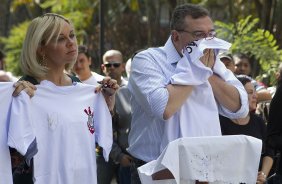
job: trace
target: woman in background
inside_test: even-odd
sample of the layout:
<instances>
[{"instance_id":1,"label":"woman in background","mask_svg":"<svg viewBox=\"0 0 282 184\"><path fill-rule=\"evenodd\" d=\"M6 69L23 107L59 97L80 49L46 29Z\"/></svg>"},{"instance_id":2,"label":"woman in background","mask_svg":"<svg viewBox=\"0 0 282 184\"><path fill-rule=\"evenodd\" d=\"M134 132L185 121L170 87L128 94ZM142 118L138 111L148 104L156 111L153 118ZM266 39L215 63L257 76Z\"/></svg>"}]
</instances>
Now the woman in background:
<instances>
[{"instance_id":1,"label":"woman in background","mask_svg":"<svg viewBox=\"0 0 282 184\"><path fill-rule=\"evenodd\" d=\"M245 118L235 119L229 119L223 116L220 116L220 120L222 135L236 135L240 134L252 136L259 139L263 140L263 146L260 164L257 180L257 184L262 184L265 182L268 175L272 167L273 163L273 158L274 154L273 150L265 146L264 142L266 138L266 125L262 118L256 114L254 112L256 108L257 102L257 96L256 91L252 83L251 84L252 79L245 75L238 75L237 78L243 85L248 95L249 107L249 114Z\"/></svg>"}]
</instances>

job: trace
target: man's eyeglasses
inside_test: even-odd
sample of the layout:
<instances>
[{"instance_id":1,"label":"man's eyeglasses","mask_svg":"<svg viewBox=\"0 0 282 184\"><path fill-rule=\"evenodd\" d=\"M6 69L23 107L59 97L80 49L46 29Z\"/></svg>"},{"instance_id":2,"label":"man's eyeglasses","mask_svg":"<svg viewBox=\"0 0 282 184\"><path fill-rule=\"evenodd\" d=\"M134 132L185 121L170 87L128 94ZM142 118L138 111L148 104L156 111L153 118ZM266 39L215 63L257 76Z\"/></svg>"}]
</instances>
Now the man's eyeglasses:
<instances>
[{"instance_id":1,"label":"man's eyeglasses","mask_svg":"<svg viewBox=\"0 0 282 184\"><path fill-rule=\"evenodd\" d=\"M200 31L191 32L186 30L176 30L179 32L183 32L191 34L196 40L199 40L205 38L206 40L210 40L214 38L215 36L216 38L216 33L215 31L211 31L207 33Z\"/></svg>"},{"instance_id":2,"label":"man's eyeglasses","mask_svg":"<svg viewBox=\"0 0 282 184\"><path fill-rule=\"evenodd\" d=\"M104 64L105 67L109 68L113 66L115 68L116 68L120 67L121 63L113 62L108 63Z\"/></svg>"}]
</instances>

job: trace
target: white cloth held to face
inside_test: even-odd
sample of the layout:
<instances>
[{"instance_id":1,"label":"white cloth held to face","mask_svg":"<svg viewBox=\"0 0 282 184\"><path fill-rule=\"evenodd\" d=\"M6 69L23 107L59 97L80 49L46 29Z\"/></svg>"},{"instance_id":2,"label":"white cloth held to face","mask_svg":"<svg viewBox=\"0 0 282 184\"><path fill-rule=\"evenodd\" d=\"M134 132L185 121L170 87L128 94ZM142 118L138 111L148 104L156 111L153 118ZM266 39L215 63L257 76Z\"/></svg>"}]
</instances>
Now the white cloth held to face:
<instances>
[{"instance_id":1,"label":"white cloth held to face","mask_svg":"<svg viewBox=\"0 0 282 184\"><path fill-rule=\"evenodd\" d=\"M202 39L189 44L183 51L183 57L178 61L175 73L171 78L170 82L173 84L184 85L191 85L194 87L192 93L180 109L173 117L166 121L164 133L160 149L161 152L168 143L178 138L183 137L215 136L221 135L221 133L218 115L219 114L217 102L215 100L211 86L208 81L208 79L214 72L208 67L205 66L200 60L205 49L214 49L216 55L219 50L227 50L230 48L231 44L223 40L216 38L209 40ZM235 76L231 76L230 72L220 65L221 62L215 61L215 69L221 73L223 79L231 79Z\"/></svg>"},{"instance_id":2,"label":"white cloth held to face","mask_svg":"<svg viewBox=\"0 0 282 184\"><path fill-rule=\"evenodd\" d=\"M203 83L206 82L208 78L212 75L213 71L209 68L204 65L200 60L200 59L204 54L204 50L207 49L214 49L215 55L217 55L219 50L228 50L231 46L231 44L223 40L217 38L213 38L215 39L209 40L204 39L197 41L193 42L186 47L183 51L183 56L179 62L178 62L175 74L171 79L171 83L173 84L186 85L198 85Z\"/></svg>"}]
</instances>

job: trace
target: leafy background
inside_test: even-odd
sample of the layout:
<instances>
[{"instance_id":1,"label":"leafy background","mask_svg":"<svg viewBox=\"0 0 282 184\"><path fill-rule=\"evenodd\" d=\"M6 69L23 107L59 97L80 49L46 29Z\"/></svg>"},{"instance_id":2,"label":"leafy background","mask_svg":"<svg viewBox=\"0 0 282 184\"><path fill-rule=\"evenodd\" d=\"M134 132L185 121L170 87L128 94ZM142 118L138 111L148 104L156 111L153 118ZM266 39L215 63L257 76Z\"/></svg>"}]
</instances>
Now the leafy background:
<instances>
[{"instance_id":1,"label":"leafy background","mask_svg":"<svg viewBox=\"0 0 282 184\"><path fill-rule=\"evenodd\" d=\"M169 22L171 13L175 6L186 2L190 3L201 4L210 10L211 15L215 21L215 25L217 30L217 36L232 43L231 52L234 53L241 52L251 56L253 64L253 71L252 76L265 81L270 85L274 84L274 79L273 74L277 69L278 64L281 62L282 30L282 0L153 0L59 0L0 0L0 49L4 50L7 56L6 61L8 70L19 76L22 75L18 62L22 44L28 24L34 18L48 12L60 13L73 21L78 39L79 44L86 44L91 51L91 54L94 62L92 69L100 73L101 58L99 41L100 29L100 21L99 17L100 7L100 2L102 1L104 5L103 18L105 22L103 32L105 36L102 51L110 49L119 49L124 55L125 62L136 50L154 46L159 46L164 44L169 34Z\"/></svg>"}]
</instances>

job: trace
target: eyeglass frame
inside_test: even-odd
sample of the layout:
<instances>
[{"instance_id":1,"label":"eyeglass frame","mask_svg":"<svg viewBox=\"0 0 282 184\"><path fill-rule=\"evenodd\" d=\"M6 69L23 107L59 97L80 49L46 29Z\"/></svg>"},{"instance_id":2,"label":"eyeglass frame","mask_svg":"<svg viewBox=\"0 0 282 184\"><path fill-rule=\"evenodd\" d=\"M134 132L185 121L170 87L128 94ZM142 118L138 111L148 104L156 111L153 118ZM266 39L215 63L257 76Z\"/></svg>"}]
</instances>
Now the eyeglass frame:
<instances>
[{"instance_id":1,"label":"eyeglass frame","mask_svg":"<svg viewBox=\"0 0 282 184\"><path fill-rule=\"evenodd\" d=\"M214 39L212 38L216 37L216 32L217 31L213 30L207 33L200 31L196 31L192 32L185 30L177 30L175 31L182 32L183 32L191 34L195 39L199 40L205 38L203 39L209 40ZM197 32L203 34L200 36L194 35L197 33ZM208 34L212 34L211 36Z\"/></svg>"},{"instance_id":2,"label":"eyeglass frame","mask_svg":"<svg viewBox=\"0 0 282 184\"><path fill-rule=\"evenodd\" d=\"M107 68L109 68L113 66L115 68L117 68L121 66L122 64L123 63L113 61L109 61L111 62L104 63L104 66Z\"/></svg>"}]
</instances>

